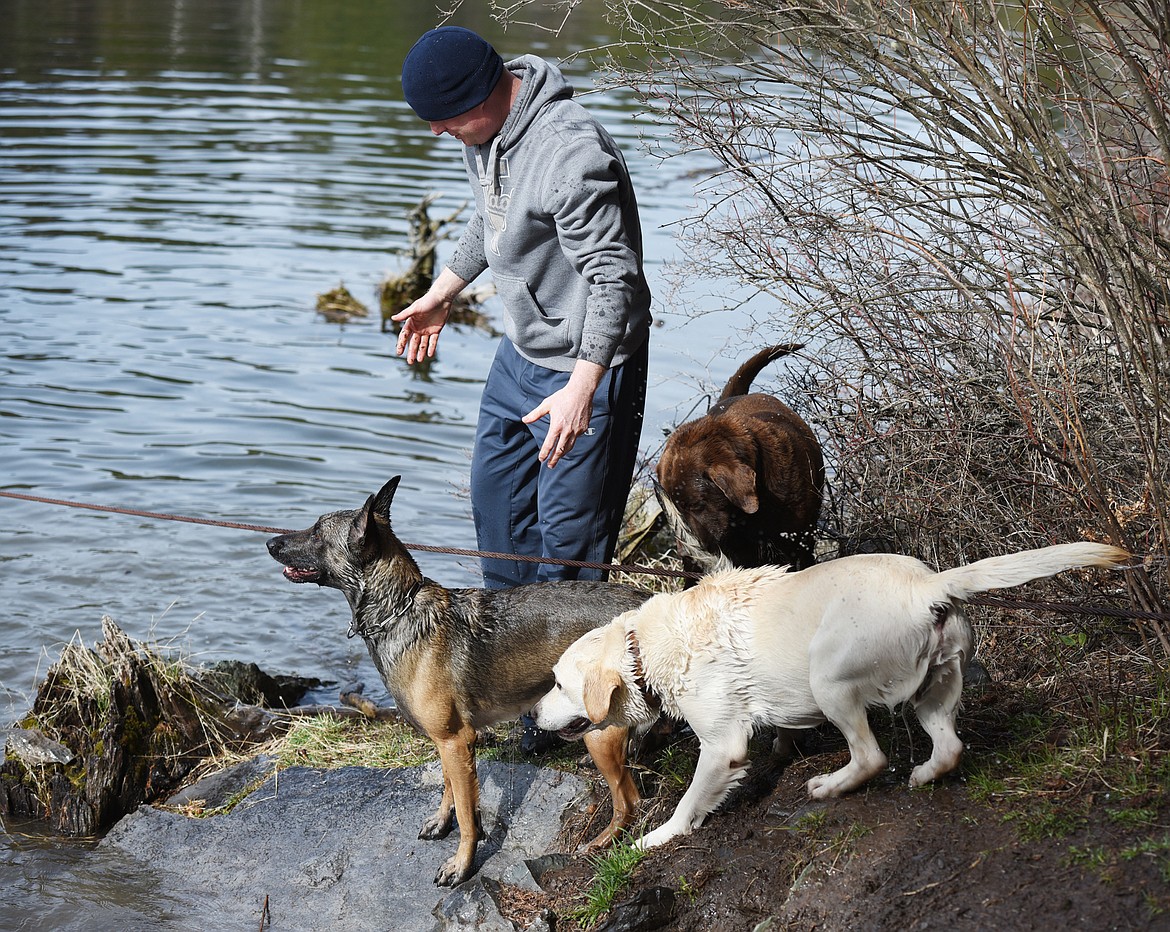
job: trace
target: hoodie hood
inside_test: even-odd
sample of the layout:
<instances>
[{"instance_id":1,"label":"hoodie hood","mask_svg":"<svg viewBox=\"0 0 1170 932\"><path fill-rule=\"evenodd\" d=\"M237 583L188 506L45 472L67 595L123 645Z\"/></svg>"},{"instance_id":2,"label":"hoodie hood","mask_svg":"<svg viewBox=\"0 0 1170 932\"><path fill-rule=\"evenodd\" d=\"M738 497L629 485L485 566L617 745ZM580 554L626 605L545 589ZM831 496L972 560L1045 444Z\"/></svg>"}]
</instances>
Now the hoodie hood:
<instances>
[{"instance_id":1,"label":"hoodie hood","mask_svg":"<svg viewBox=\"0 0 1170 932\"><path fill-rule=\"evenodd\" d=\"M507 62L505 67L522 79L520 93L498 135L501 151L506 152L513 141L521 137L545 105L553 101L570 99L573 95L573 90L561 72L536 55L525 55Z\"/></svg>"},{"instance_id":2,"label":"hoodie hood","mask_svg":"<svg viewBox=\"0 0 1170 932\"><path fill-rule=\"evenodd\" d=\"M510 147L517 143L545 106L554 101L572 99L573 90L559 70L535 55L523 55L504 64L507 69L521 79L520 91L499 133L487 144L471 148L478 166L480 183L489 197L500 194L500 159L506 155Z\"/></svg>"}]
</instances>

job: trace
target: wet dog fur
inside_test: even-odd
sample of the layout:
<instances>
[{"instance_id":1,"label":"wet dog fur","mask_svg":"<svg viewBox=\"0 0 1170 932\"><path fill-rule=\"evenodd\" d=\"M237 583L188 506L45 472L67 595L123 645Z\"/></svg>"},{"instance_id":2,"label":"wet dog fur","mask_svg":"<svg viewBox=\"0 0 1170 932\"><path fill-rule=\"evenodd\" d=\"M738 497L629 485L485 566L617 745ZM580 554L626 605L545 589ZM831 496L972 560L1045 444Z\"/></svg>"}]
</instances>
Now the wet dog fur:
<instances>
[{"instance_id":1,"label":"wet dog fur","mask_svg":"<svg viewBox=\"0 0 1170 932\"><path fill-rule=\"evenodd\" d=\"M766 364L803 348L796 343L768 347L749 358L730 379L708 414L679 426L668 438L656 468L663 506L678 540L686 572L708 572L719 566L747 567L774 564L800 569L814 563L814 534L821 507L824 472L821 447L809 426L793 410L772 395L748 392L754 378Z\"/></svg>"},{"instance_id":2,"label":"wet dog fur","mask_svg":"<svg viewBox=\"0 0 1170 932\"><path fill-rule=\"evenodd\" d=\"M650 594L624 585L586 581L545 582L499 590L446 588L424 575L391 528L390 508L400 477L394 477L358 509L323 514L311 528L275 536L266 545L290 581L340 589L352 609L351 634L360 634L401 715L435 742L442 764L444 791L438 810L422 824L420 839L445 838L457 820L461 841L455 854L438 870L435 883L454 886L471 875L479 835L479 785L475 765L476 729L520 716L553 685L552 667L565 648L583 634L642 603ZM618 726L596 732L587 746L612 795L612 822L586 847L599 848L608 844L632 819L639 795L626 764L627 728Z\"/></svg>"},{"instance_id":3,"label":"wet dog fur","mask_svg":"<svg viewBox=\"0 0 1170 932\"><path fill-rule=\"evenodd\" d=\"M846 737L851 759L842 769L812 778L806 788L813 799L828 799L856 789L886 768L888 762L868 724L867 706L909 704L932 741L932 755L909 774L911 787L928 783L958 766L963 746L954 729L965 669L973 649L973 634L961 602L988 589L1015 586L1072 568L1116 566L1130 557L1125 551L1101 543L1071 543L992 558L938 573L909 556L875 554L846 557L796 572L767 567L722 571L681 592L661 594L574 642L554 668L556 685L532 710L538 726L574 738L599 727L645 725L663 712L688 722L701 743L694 779L669 820L636 843L647 849L694 830L725 798L746 772L748 741L756 728L804 729L829 721Z\"/></svg>"}]
</instances>

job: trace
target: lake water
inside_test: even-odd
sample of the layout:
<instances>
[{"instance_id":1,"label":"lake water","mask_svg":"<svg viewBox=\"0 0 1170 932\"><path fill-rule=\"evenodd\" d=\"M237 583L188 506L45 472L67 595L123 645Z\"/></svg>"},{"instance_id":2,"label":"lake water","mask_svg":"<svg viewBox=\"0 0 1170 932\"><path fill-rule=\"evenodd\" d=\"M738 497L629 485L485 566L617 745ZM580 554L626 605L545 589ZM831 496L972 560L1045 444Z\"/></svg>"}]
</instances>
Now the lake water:
<instances>
[{"instance_id":1,"label":"lake water","mask_svg":"<svg viewBox=\"0 0 1170 932\"><path fill-rule=\"evenodd\" d=\"M439 546L474 547L466 485L477 401L496 341L480 329L448 329L429 375L414 371L393 354L393 336L381 332L374 291L384 274L404 268L408 211L429 193L439 196L431 216L452 215L469 196L456 142L432 137L401 100L398 75L408 45L436 20L428 0L336 0L320 4L255 0L70 0L52 4L0 1L0 489L57 499L284 528L304 527L323 511L354 507L392 475L402 475L394 524L403 540ZM134 638L169 646L197 662L231 659L339 683L361 678L376 698L380 684L360 641L344 638L349 612L340 593L286 584L264 547L265 534L0 499L0 575L5 612L0 629L0 725L22 714L61 645L75 636L92 645L108 613ZM669 226L687 215L698 159L658 160L643 145L665 132L618 94L591 94L585 101L623 144L640 198L655 311L643 453L651 461L666 432L734 369L745 349L734 314L693 315L734 289L730 283L695 282L682 307L668 303L665 269L680 255ZM0 847L0 928L63 928L116 893L95 894L84 853L9 828ZM601 11L580 10L560 38L530 28L499 29L476 4L459 21L488 36L506 56L533 51L555 61L610 39ZM341 327L315 314L316 297L342 282L374 315ZM448 585L478 585L478 566L466 558L419 554L424 571ZM565 68L578 90L590 89L590 62L581 58Z\"/></svg>"}]
</instances>

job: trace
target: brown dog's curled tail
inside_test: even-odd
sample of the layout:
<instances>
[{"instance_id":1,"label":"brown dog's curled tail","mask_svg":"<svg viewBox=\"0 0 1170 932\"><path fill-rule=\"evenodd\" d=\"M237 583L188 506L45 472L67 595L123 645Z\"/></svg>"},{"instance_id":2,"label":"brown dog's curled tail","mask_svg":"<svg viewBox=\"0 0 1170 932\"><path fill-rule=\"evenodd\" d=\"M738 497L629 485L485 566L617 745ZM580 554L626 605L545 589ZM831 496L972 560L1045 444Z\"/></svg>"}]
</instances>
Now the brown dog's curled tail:
<instances>
[{"instance_id":1,"label":"brown dog's curled tail","mask_svg":"<svg viewBox=\"0 0 1170 932\"><path fill-rule=\"evenodd\" d=\"M754 379L765 365L777 359L798 351L803 348L805 344L779 344L761 350L741 365L739 369L731 376L717 401L721 401L734 397L747 394Z\"/></svg>"}]
</instances>

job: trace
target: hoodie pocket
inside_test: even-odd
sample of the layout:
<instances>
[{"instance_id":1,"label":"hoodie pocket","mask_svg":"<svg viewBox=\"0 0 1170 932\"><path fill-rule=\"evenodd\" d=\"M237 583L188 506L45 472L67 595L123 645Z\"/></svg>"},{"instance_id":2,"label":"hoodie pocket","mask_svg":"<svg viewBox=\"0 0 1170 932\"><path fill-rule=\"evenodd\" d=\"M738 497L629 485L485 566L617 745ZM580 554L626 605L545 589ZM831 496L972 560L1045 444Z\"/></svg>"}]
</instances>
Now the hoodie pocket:
<instances>
[{"instance_id":1,"label":"hoodie pocket","mask_svg":"<svg viewBox=\"0 0 1170 932\"><path fill-rule=\"evenodd\" d=\"M492 273L495 285L505 309L504 320L505 333L516 346L531 354L554 355L566 354L573 349L567 319L549 316L540 306L527 282L522 279L507 277Z\"/></svg>"}]
</instances>

